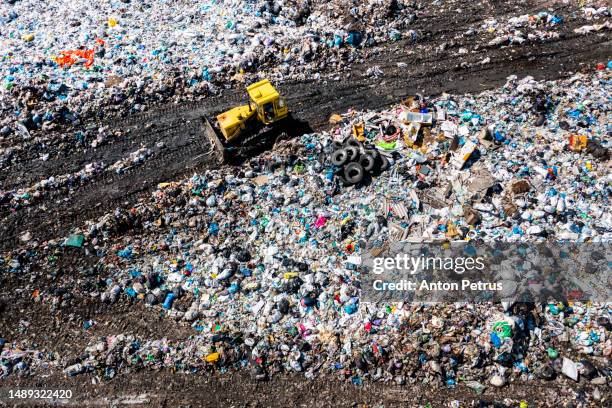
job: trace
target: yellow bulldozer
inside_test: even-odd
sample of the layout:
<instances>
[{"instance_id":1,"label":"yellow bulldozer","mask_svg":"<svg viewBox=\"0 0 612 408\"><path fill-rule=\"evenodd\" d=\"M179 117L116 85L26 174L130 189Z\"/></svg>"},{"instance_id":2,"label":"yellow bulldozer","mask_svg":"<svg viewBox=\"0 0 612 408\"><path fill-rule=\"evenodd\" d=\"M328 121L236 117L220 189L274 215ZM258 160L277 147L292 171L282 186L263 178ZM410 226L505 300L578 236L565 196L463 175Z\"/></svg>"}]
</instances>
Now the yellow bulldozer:
<instances>
[{"instance_id":1,"label":"yellow bulldozer","mask_svg":"<svg viewBox=\"0 0 612 408\"><path fill-rule=\"evenodd\" d=\"M235 107L218 115L214 124L205 117L205 132L213 145L214 149L218 151L221 161L225 161L234 153L253 150L260 146L264 145L276 140L279 134L285 131L291 116L287 106L285 100L270 82L266 79L250 85L246 88L249 98L248 104Z\"/></svg>"}]
</instances>

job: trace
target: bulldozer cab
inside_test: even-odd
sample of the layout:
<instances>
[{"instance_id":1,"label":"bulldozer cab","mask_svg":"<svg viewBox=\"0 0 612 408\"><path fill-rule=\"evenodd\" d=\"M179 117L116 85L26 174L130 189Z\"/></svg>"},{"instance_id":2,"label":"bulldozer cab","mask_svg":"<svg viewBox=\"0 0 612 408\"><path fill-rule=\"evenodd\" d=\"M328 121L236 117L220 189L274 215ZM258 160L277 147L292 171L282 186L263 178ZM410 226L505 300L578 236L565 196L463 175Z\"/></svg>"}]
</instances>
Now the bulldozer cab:
<instances>
[{"instance_id":1,"label":"bulldozer cab","mask_svg":"<svg viewBox=\"0 0 612 408\"><path fill-rule=\"evenodd\" d=\"M236 149L239 144L243 150L248 144L252 149L268 140L285 125L282 120L290 116L284 99L268 80L263 80L246 87L249 98L248 104L237 106L217 115L216 127L204 116L204 128L205 134L211 142L212 148L216 151L221 162L226 160L230 150Z\"/></svg>"},{"instance_id":2,"label":"bulldozer cab","mask_svg":"<svg viewBox=\"0 0 612 408\"><path fill-rule=\"evenodd\" d=\"M250 99L249 107L257 112L257 117L260 122L268 125L288 116L288 109L284 99L278 92L270 82L266 79L253 84L247 87L247 89Z\"/></svg>"}]
</instances>

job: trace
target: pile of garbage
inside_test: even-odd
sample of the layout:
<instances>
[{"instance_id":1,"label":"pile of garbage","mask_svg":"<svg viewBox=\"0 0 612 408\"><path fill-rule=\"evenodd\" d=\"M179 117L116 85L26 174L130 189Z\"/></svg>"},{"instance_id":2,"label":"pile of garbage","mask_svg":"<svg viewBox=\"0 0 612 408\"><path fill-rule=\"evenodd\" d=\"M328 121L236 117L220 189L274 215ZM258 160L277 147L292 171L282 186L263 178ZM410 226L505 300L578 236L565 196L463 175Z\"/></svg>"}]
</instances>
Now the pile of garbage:
<instances>
[{"instance_id":1,"label":"pile of garbage","mask_svg":"<svg viewBox=\"0 0 612 408\"><path fill-rule=\"evenodd\" d=\"M403 39L417 43L426 34L412 27L421 16L428 18L444 9L456 9L461 14L460 2L453 1L422 3L405 0L332 1L306 0L208 1L177 5L169 1L135 2L100 1L93 9L88 2L75 1L68 8L61 2L40 2L22 0L7 2L0 13L0 96L0 138L22 139L31 137L31 132L57 130L64 125L81 125L85 119L141 112L154 103L180 100L191 100L216 93L229 82L266 76L276 83L287 80L319 80L323 71L333 78L356 62L361 62L371 46ZM583 21L585 25L574 29L580 34L610 30L610 7L598 1L573 5L566 16L546 10L502 19L489 18L464 32L456 33L456 37L473 36L475 48L551 41L559 38L566 17ZM369 67L367 75L378 76L380 67ZM463 47L458 52L463 55L473 51ZM421 52L438 52L425 46Z\"/></svg>"},{"instance_id":2,"label":"pile of garbage","mask_svg":"<svg viewBox=\"0 0 612 408\"><path fill-rule=\"evenodd\" d=\"M487 20L480 28L487 33L496 33L496 37L488 43L489 46L522 44L527 41L534 41L541 42L552 41L558 39L560 34L554 30L555 26L563 24L563 18L547 12L541 12L535 15L531 15L527 14L510 18L507 22L501 23L493 19ZM527 29L529 33L524 32Z\"/></svg>"},{"instance_id":3,"label":"pile of garbage","mask_svg":"<svg viewBox=\"0 0 612 408\"><path fill-rule=\"evenodd\" d=\"M248 2L231 0L196 2L176 4L168 1L136 2L99 1L94 8L89 2L77 1L67 6L61 2L40 2L23 0L7 3L0 13L0 73L3 117L0 121L0 136L24 133L23 129L16 129L14 123L17 119L29 130L38 129L50 130L61 124L78 124L83 118L98 117L106 112L128 113L141 111L147 103L169 99L176 95L206 95L216 92L216 86L232 79L240 81L245 74L264 72L273 80L311 78L323 65L337 72L360 57L362 48L403 37L405 28L415 19L416 5L407 0L391 1L370 0L361 2L288 1L256 1Z\"/></svg>"},{"instance_id":4,"label":"pile of garbage","mask_svg":"<svg viewBox=\"0 0 612 408\"><path fill-rule=\"evenodd\" d=\"M52 353L45 353L38 350L28 348L16 342L10 343L0 337L0 380L7 378L11 374L17 375L21 374L26 375L37 370L44 371L57 368L57 357Z\"/></svg>"},{"instance_id":5,"label":"pile of garbage","mask_svg":"<svg viewBox=\"0 0 612 408\"><path fill-rule=\"evenodd\" d=\"M77 360L61 361L67 375L90 373L99 379L112 378L117 372L145 367L168 367L184 371L249 369L254 378L263 379L280 372L300 372L309 378L324 372L360 384L366 381L392 381L398 384L421 382L451 387L462 384L480 393L487 387L501 387L515 381L581 381L595 401L609 391L611 344L610 304L551 301L547 304L479 304L369 303L361 300L361 255L378 251L387 243L407 239L530 242L550 240L608 242L611 237L609 150L611 69L606 69L551 83L511 77L502 88L475 95L444 95L432 99L416 95L387 110L376 112L349 112L331 117L334 125L330 131L281 142L275 149L247 162L244 167L210 170L185 180L161 184L151 196L130 209L120 209L90 222L65 240L28 243L0 261L0 268L16 273L36 274L55 267L48 259L68 249L97 254L99 277L74 288L111 305L119 301L141 302L155 313L190 324L195 334L189 339L139 338L127 332L95 339ZM376 154L388 161L388 169L370 180L347 186L339 175L341 152ZM39 302L61 308L62 295L37 287Z\"/></svg>"}]
</instances>

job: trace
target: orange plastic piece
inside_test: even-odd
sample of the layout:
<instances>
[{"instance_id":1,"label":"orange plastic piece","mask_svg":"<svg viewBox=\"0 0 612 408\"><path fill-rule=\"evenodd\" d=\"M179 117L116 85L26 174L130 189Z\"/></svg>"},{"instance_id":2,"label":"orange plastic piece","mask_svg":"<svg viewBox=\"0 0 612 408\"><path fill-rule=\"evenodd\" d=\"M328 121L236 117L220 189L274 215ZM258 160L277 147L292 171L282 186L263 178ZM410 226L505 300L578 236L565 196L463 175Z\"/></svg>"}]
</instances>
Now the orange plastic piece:
<instances>
[{"instance_id":1,"label":"orange plastic piece","mask_svg":"<svg viewBox=\"0 0 612 408\"><path fill-rule=\"evenodd\" d=\"M75 50L61 51L59 56L55 58L55 62L62 67L68 66L72 66L73 64L77 63L79 58L81 59L85 59L84 65L87 69L92 66L94 61L94 49L88 50Z\"/></svg>"},{"instance_id":2,"label":"orange plastic piece","mask_svg":"<svg viewBox=\"0 0 612 408\"><path fill-rule=\"evenodd\" d=\"M587 136L583 135L578 135L572 134L569 138L569 148L573 151L580 151L584 150L587 146L587 140L588 142Z\"/></svg>"}]
</instances>

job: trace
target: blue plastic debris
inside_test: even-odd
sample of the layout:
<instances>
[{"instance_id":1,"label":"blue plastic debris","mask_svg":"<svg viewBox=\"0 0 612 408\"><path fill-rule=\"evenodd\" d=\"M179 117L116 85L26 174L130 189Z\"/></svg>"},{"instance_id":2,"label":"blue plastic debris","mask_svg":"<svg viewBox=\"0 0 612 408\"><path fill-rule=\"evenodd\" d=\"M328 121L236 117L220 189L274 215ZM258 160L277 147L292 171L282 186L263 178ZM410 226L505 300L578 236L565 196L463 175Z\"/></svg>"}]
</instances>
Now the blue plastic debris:
<instances>
[{"instance_id":1,"label":"blue plastic debris","mask_svg":"<svg viewBox=\"0 0 612 408\"><path fill-rule=\"evenodd\" d=\"M175 294L173 293L168 293L162 306L163 306L163 308L167 310L171 308L175 298Z\"/></svg>"}]
</instances>

